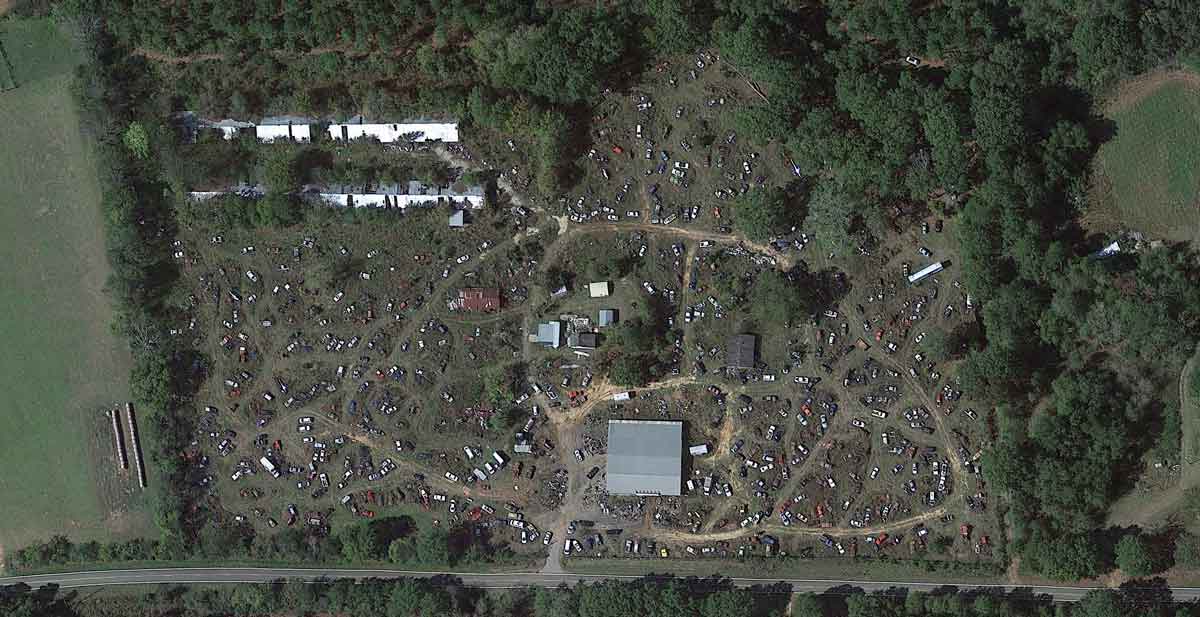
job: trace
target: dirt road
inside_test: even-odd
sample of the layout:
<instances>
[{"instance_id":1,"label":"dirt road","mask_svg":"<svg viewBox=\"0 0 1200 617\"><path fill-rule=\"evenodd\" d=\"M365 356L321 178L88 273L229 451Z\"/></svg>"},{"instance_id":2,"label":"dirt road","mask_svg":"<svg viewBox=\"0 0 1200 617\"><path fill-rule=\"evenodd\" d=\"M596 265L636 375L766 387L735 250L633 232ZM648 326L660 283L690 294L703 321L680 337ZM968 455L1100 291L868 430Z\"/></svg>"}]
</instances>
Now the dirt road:
<instances>
[{"instance_id":1,"label":"dirt road","mask_svg":"<svg viewBox=\"0 0 1200 617\"><path fill-rule=\"evenodd\" d=\"M590 223L585 226L576 226L571 229L589 233L603 231L638 231L668 235L699 241L706 240L721 244L739 244L756 252L769 255L776 260L783 269L790 269L794 264L794 258L767 245L750 241L737 234L713 232L639 222L611 222L609 223Z\"/></svg>"}]
</instances>

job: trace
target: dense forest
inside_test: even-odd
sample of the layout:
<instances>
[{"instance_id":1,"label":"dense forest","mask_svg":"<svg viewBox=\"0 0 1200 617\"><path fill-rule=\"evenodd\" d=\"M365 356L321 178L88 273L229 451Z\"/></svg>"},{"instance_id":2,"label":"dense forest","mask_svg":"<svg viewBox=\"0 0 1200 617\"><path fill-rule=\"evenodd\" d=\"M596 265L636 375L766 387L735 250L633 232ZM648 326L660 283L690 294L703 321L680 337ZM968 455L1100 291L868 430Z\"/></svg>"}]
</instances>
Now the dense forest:
<instances>
[{"instance_id":1,"label":"dense forest","mask_svg":"<svg viewBox=\"0 0 1200 617\"><path fill-rule=\"evenodd\" d=\"M1066 580L1104 573L1136 543L1170 554L1156 539L1130 535L1124 550L1103 523L1108 503L1127 488L1144 453L1154 448L1178 458L1179 410L1160 403L1154 393L1177 372L1200 332L1200 292L1193 254L1185 247L1170 247L1099 261L1086 257L1097 245L1076 222L1087 206L1088 164L1113 127L1096 112L1095 100L1121 78L1186 57L1200 49L1200 3L1153 0L1022 0L868 1L651 0L641 3L295 0L280 2L66 0L53 11L74 21L93 59L80 73L79 91L106 166L105 208L120 327L134 348L136 397L152 410L153 460L163 479L157 517L164 534L154 553L177 558L205 551L204 508L181 482L178 456L190 433L186 418L174 414L197 382L199 361L165 334L163 296L175 275L168 256L173 224L162 200L169 177L158 157L138 157L120 138L134 120L153 123L182 108L220 116L290 112L329 115L450 115L479 130L525 135L533 142L534 194L548 199L570 186L590 101L606 88L628 88L660 57L713 47L764 95L762 100L735 113L740 131L752 140L782 144L805 176L805 203L767 192L738 207L739 223L752 238L801 222L832 252L871 242L890 225L901 226L935 208L959 218L963 282L980 304L984 332L947 346L947 356L965 361L964 385L997 405L996 435L984 460L985 474L1008 494L1009 542L1027 570ZM641 380L653 359L633 355L621 370ZM289 205L283 203L270 220L286 224ZM920 71L906 65L908 54L921 58Z\"/></svg>"}]
</instances>

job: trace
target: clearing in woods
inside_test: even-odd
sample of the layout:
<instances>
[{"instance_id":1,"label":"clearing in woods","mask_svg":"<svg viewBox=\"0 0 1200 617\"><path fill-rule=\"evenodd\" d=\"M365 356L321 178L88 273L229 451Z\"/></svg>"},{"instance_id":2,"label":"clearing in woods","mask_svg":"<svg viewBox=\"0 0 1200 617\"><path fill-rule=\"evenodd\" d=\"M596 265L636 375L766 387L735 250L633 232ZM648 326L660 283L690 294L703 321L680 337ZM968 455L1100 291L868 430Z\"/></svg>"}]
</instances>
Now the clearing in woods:
<instances>
[{"instance_id":1,"label":"clearing in woods","mask_svg":"<svg viewBox=\"0 0 1200 617\"><path fill-rule=\"evenodd\" d=\"M0 26L0 36L17 76L18 87L0 94L0 187L0 278L0 336L8 351L0 357L0 388L5 395L0 406L0 434L7 436L0 451L0 495L0 544L9 552L29 542L62 532L75 539L130 537L149 530L152 524L134 479L114 474L112 437L101 410L128 397L129 353L110 328L112 314L108 298L101 292L108 272L104 251L96 162L80 134L80 120L70 93L72 60L68 62L62 51L71 47L47 20L3 22Z\"/></svg>"},{"instance_id":2,"label":"clearing in woods","mask_svg":"<svg viewBox=\"0 0 1200 617\"><path fill-rule=\"evenodd\" d=\"M1159 527L1165 524L1180 525L1195 529L1200 520L1196 512L1196 502L1200 489L1200 399L1196 396L1200 391L1200 345L1183 368L1178 382L1182 431L1180 459L1181 468L1177 482L1165 490L1148 495L1134 491L1117 500L1110 509L1109 523L1115 525L1138 525L1149 528Z\"/></svg>"},{"instance_id":3,"label":"clearing in woods","mask_svg":"<svg viewBox=\"0 0 1200 617\"><path fill-rule=\"evenodd\" d=\"M1200 242L1200 96L1200 77L1190 71L1156 71L1131 80L1118 88L1106 107L1106 115L1115 123L1116 135L1100 148L1095 162L1094 203L1099 204L1085 216L1089 227L1099 230L1132 229L1174 241Z\"/></svg>"}]
</instances>

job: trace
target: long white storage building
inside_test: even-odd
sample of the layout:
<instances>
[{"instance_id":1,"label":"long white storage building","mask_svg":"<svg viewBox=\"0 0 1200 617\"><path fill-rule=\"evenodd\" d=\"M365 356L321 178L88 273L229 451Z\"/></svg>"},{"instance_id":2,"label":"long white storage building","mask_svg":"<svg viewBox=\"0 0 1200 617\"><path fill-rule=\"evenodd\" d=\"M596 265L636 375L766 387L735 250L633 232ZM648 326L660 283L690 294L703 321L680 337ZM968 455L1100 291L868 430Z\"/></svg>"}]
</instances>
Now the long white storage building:
<instances>
[{"instance_id":1,"label":"long white storage building","mask_svg":"<svg viewBox=\"0 0 1200 617\"><path fill-rule=\"evenodd\" d=\"M444 142L459 142L457 123L352 123L332 124L327 128L330 138L334 140L352 140L366 137L376 139L382 143L439 141Z\"/></svg>"},{"instance_id":2,"label":"long white storage building","mask_svg":"<svg viewBox=\"0 0 1200 617\"><path fill-rule=\"evenodd\" d=\"M300 142L307 142L311 141L310 125L305 123L296 123L289 122L278 124L260 124L255 126L256 137L260 141L269 143L279 140L290 140Z\"/></svg>"}]
</instances>

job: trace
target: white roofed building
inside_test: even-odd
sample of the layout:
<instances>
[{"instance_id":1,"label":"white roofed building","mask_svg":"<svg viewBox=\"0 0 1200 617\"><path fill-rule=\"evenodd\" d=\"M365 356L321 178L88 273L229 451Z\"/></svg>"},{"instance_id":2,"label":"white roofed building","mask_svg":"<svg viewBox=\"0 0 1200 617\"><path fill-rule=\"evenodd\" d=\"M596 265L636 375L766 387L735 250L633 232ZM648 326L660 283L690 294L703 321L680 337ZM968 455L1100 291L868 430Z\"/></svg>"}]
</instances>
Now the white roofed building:
<instances>
[{"instance_id":1,"label":"white roofed building","mask_svg":"<svg viewBox=\"0 0 1200 617\"><path fill-rule=\"evenodd\" d=\"M399 208L434 206L453 202L464 208L479 209L485 206L485 193L483 187L469 187L460 191L426 184L416 181L401 184L382 185L368 192L362 186L337 185L322 187L317 192L321 198L332 205L358 207Z\"/></svg>"},{"instance_id":2,"label":"white roofed building","mask_svg":"<svg viewBox=\"0 0 1200 617\"><path fill-rule=\"evenodd\" d=\"M256 135L259 141L270 143L279 140L291 140L301 142L309 142L311 139L309 125L288 125L258 125L255 127Z\"/></svg>"},{"instance_id":3,"label":"white roofed building","mask_svg":"<svg viewBox=\"0 0 1200 617\"><path fill-rule=\"evenodd\" d=\"M363 138L373 138L383 143L440 141L441 142L459 142L457 123L368 123L352 121L348 123L332 124L327 129L332 140L351 140Z\"/></svg>"},{"instance_id":4,"label":"white roofed building","mask_svg":"<svg viewBox=\"0 0 1200 617\"><path fill-rule=\"evenodd\" d=\"M261 123L255 126L256 136L259 141L268 143L283 139L301 142L311 142L311 130L310 125L312 121L306 118L287 116L278 116L280 117L264 118Z\"/></svg>"}]
</instances>

